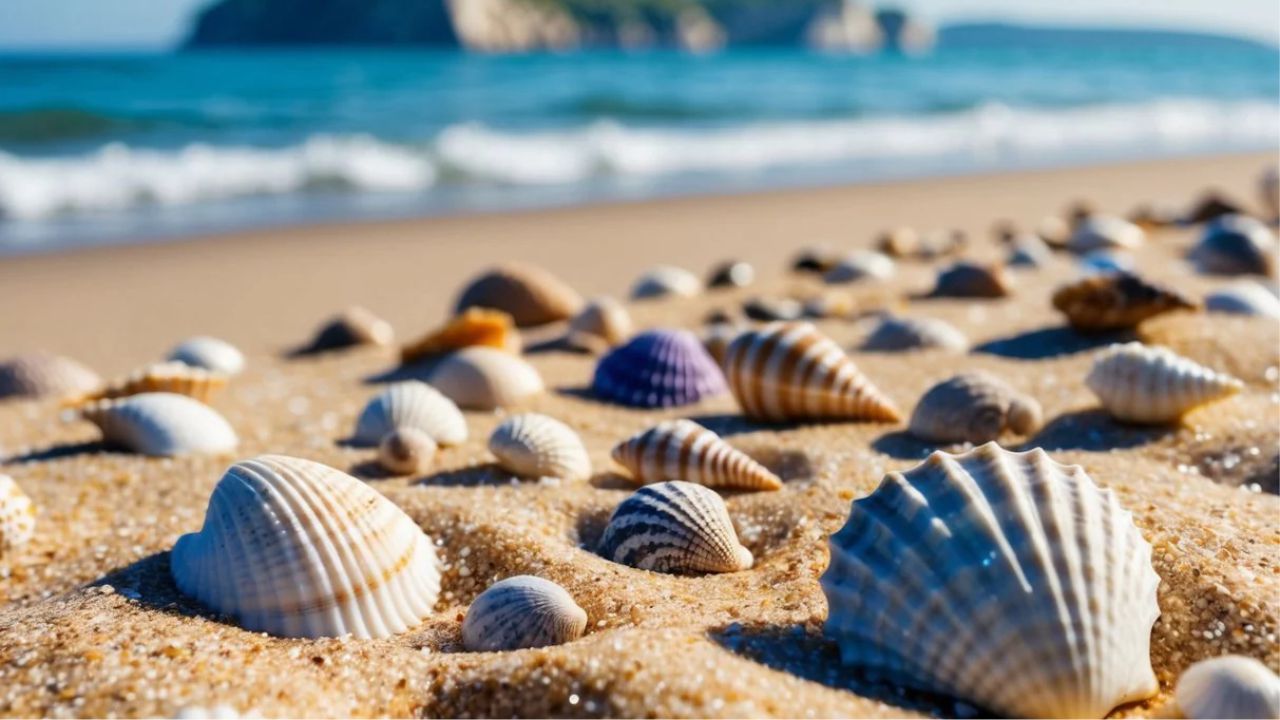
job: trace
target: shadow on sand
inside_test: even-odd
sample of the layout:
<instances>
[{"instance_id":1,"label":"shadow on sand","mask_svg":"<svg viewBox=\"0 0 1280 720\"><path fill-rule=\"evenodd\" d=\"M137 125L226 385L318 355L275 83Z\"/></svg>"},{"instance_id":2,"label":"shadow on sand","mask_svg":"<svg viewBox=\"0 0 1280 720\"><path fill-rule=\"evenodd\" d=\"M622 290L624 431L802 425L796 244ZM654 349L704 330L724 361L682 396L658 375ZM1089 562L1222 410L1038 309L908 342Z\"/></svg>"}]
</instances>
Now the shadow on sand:
<instances>
[{"instance_id":1,"label":"shadow on sand","mask_svg":"<svg viewBox=\"0 0 1280 720\"><path fill-rule=\"evenodd\" d=\"M108 445L100 441L88 441L77 443L65 443L56 445L3 459L3 464L12 464L48 461L88 454L102 453L125 454L122 450Z\"/></svg>"},{"instance_id":2,"label":"shadow on sand","mask_svg":"<svg viewBox=\"0 0 1280 720\"><path fill-rule=\"evenodd\" d=\"M230 619L213 612L181 593L172 579L170 568L170 553L166 551L153 554L124 567L112 571L87 586L94 587L109 585L118 593L149 609L186 617L202 617L213 621L234 624Z\"/></svg>"},{"instance_id":3,"label":"shadow on sand","mask_svg":"<svg viewBox=\"0 0 1280 720\"><path fill-rule=\"evenodd\" d=\"M986 342L973 348L973 352L1018 359L1045 359L1093 350L1115 343L1129 342L1137 337L1131 331L1122 331L1093 334L1083 334L1064 326L1044 328Z\"/></svg>"},{"instance_id":4,"label":"shadow on sand","mask_svg":"<svg viewBox=\"0 0 1280 720\"><path fill-rule=\"evenodd\" d=\"M1049 422L1036 434L1023 444L1024 449L1040 447L1047 451L1062 450L1077 450L1096 451L1136 447L1158 441L1175 434L1180 430L1178 426L1147 426L1122 424L1112 418L1100 408L1061 414Z\"/></svg>"}]
</instances>

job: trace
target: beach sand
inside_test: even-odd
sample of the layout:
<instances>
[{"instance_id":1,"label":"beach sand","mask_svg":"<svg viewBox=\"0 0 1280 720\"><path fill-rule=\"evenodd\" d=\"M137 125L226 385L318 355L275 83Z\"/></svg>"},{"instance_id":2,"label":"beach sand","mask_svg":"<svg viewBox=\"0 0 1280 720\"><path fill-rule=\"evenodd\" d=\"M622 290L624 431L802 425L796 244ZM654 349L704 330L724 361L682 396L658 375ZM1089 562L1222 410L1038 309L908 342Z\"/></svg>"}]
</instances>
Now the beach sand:
<instances>
[{"instance_id":1,"label":"beach sand","mask_svg":"<svg viewBox=\"0 0 1280 720\"><path fill-rule=\"evenodd\" d=\"M0 471L12 475L39 507L36 538L0 560L0 715L170 715L182 706L223 704L263 716L389 715L656 716L889 716L964 712L964 706L868 682L839 667L836 647L820 635L827 605L816 581L827 564L826 536L843 525L851 501L872 491L886 471L911 467L934 448L905 435L902 425L851 424L763 427L741 420L729 395L673 411L640 411L597 403L584 393L595 361L590 356L551 352L529 355L550 389L521 408L555 415L581 433L598 473L589 483L517 482L494 466L484 444L500 414L467 413L471 440L441 452L431 474L389 479L372 469L373 451L340 445L375 386L365 380L393 366L394 349L365 349L304 359L282 357L330 314L356 302L389 319L405 341L440 323L464 282L493 262L516 259L542 264L585 294L625 297L631 281L651 264L675 264L700 273L730 256L754 263L762 278L753 288L630 305L637 325L698 327L709 310L737 307L746 297L816 291L817 283L785 272L787 258L804 245L860 248L890 225L966 229L976 257L999 256L986 230L1000 218L1029 224L1079 198L1120 214L1147 200L1184 207L1210 186L1254 204L1254 181L1269 159L1249 154L730 197L706 197L510 214L259 231L223 237L5 259L0 267L0 336L5 354L42 348L76 357L109 378L161 357L176 342L195 333L223 337L247 352L249 367L214 404L241 434L236 456L157 460L101 450L91 424L65 421L56 401L0 403ZM1188 663L1229 652L1252 655L1280 668L1280 499L1251 485L1275 489L1280 421L1280 327L1263 319L1181 314L1146 323L1137 334L1236 375L1248 384L1242 395L1192 414L1181 428L1139 429L1108 421L1083 383L1094 348L1125 335L1086 339L1065 330L1047 298L1075 270L1061 255L1043 270L1016 270L1017 292L1005 300L918 299L932 286L937 264L902 263L893 282L858 293L864 309L889 307L954 323L975 345L970 355L852 353L860 368L907 412L930 385L964 368L992 370L1043 403L1047 425L1031 438L1005 437L1010 448L1043 447L1057 461L1082 464L1099 484L1113 488L1153 547L1162 615L1153 630L1151 656L1162 690L1153 700L1118 710L1121 715L1167 715L1172 684ZM374 641L279 639L241 629L178 594L168 574L168 550L179 535L199 528L210 491L230 461L268 452L307 457L359 475L403 508L438 544L447 568L436 614L403 635ZM632 489L608 458L613 443L667 416L695 418L779 472L787 484L781 492L728 495L729 512L758 563L746 573L675 578L618 566L589 551L612 510ZM589 614L588 634L567 646L507 653L463 653L458 628L470 600L495 580L525 572L561 583ZM1182 258L1194 232L1159 230L1135 257L1142 272L1198 297L1226 281L1194 275ZM842 346L854 348L870 327L867 319L819 323Z\"/></svg>"}]
</instances>

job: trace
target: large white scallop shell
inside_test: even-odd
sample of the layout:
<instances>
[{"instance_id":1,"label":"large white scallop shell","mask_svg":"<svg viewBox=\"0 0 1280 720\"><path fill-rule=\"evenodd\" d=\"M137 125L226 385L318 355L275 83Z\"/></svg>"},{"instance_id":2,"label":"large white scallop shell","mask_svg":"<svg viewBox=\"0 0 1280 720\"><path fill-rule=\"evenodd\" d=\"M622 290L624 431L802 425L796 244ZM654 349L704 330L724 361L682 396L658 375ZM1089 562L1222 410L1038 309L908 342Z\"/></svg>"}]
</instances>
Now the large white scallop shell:
<instances>
[{"instance_id":1,"label":"large white scallop shell","mask_svg":"<svg viewBox=\"0 0 1280 720\"><path fill-rule=\"evenodd\" d=\"M235 617L245 629L289 637L324 637L350 634L360 638L386 637L415 625L430 613L440 589L440 570L431 539L399 508L358 479L316 462L278 455L264 455L232 465L214 489L201 531L181 536L171 552L170 567L178 589L215 611Z\"/></svg>"},{"instance_id":2,"label":"large white scallop shell","mask_svg":"<svg viewBox=\"0 0 1280 720\"><path fill-rule=\"evenodd\" d=\"M754 561L751 552L740 544L723 500L713 491L703 486L683 481L672 481L643 486L615 508L597 551L601 556L618 563L645 570L679 574L692 573L733 572L750 568Z\"/></svg>"},{"instance_id":3,"label":"large white scallop shell","mask_svg":"<svg viewBox=\"0 0 1280 720\"><path fill-rule=\"evenodd\" d=\"M197 336L184 341L171 350L167 360L181 362L188 365L222 373L232 377L243 371L245 364L245 359L241 351L226 341L206 336Z\"/></svg>"},{"instance_id":4,"label":"large white scallop shell","mask_svg":"<svg viewBox=\"0 0 1280 720\"><path fill-rule=\"evenodd\" d=\"M741 490L776 490L782 488L782 482L776 475L744 453L731 446L712 431L690 420L680 419L664 422L640 432L612 449L612 458L626 468L638 483L648 484L670 480L682 480L710 487Z\"/></svg>"},{"instance_id":5,"label":"large white scallop shell","mask_svg":"<svg viewBox=\"0 0 1280 720\"><path fill-rule=\"evenodd\" d=\"M1230 284L1215 291L1205 297L1204 306L1206 311L1211 312L1257 316L1280 319L1280 297L1257 282L1247 280Z\"/></svg>"},{"instance_id":6,"label":"large white scallop shell","mask_svg":"<svg viewBox=\"0 0 1280 720\"><path fill-rule=\"evenodd\" d=\"M1192 720L1227 718L1270 720L1280 717L1280 677L1261 662L1253 658L1236 655L1229 655L1196 662L1183 673L1176 684L1175 695L1176 703L1183 716Z\"/></svg>"},{"instance_id":7,"label":"large white scallop shell","mask_svg":"<svg viewBox=\"0 0 1280 720\"><path fill-rule=\"evenodd\" d=\"M502 422L490 436L488 446L502 467L520 476L531 478L552 477L573 481L589 479L591 472L591 462L579 435L565 424L549 416L533 413L523 413L511 417Z\"/></svg>"},{"instance_id":8,"label":"large white scallop shell","mask_svg":"<svg viewBox=\"0 0 1280 720\"><path fill-rule=\"evenodd\" d=\"M131 451L151 456L173 456L189 454L215 454L233 451L238 443L237 434L217 411L190 397L171 393L145 393L114 400L95 401L79 409L80 415L98 426L106 443L123 446Z\"/></svg>"},{"instance_id":9,"label":"large white scallop shell","mask_svg":"<svg viewBox=\"0 0 1280 720\"><path fill-rule=\"evenodd\" d=\"M465 418L455 403L435 388L420 381L404 381L390 384L368 402L358 418L351 440L354 444L366 446L377 445L388 433L400 428L415 428L424 432L440 445L459 445L467 440L468 430Z\"/></svg>"},{"instance_id":10,"label":"large white scallop shell","mask_svg":"<svg viewBox=\"0 0 1280 720\"><path fill-rule=\"evenodd\" d=\"M17 398L39 398L55 396L73 396L86 394L101 386L101 378L89 368L70 358L43 352L33 352L12 357L0 362L0 399Z\"/></svg>"},{"instance_id":11,"label":"large white scallop shell","mask_svg":"<svg viewBox=\"0 0 1280 720\"><path fill-rule=\"evenodd\" d=\"M901 684L962 699L997 714L1019 717L1103 717L1115 706L1152 695L1159 688L1149 658L1150 631L1159 613L1156 595L1159 578L1151 567L1151 548L1110 490L1100 490L1081 467L1055 463L1040 449L1018 454L989 443L961 456L937 452L911 471L889 473L874 493L855 502L845 526L830 539L831 563L820 581L830 609L825 632L839 644L843 662Z\"/></svg>"},{"instance_id":12,"label":"large white scallop shell","mask_svg":"<svg viewBox=\"0 0 1280 720\"><path fill-rule=\"evenodd\" d=\"M447 355L432 371L426 380L461 407L478 410L489 410L517 404L544 390L543 381L537 370L521 358L502 351L486 347L470 347Z\"/></svg>"},{"instance_id":13,"label":"large white scallop shell","mask_svg":"<svg viewBox=\"0 0 1280 720\"><path fill-rule=\"evenodd\" d=\"M1095 215L1082 219L1068 239L1067 249L1076 254L1084 254L1098 250L1116 249L1123 250L1134 250L1140 247L1145 240L1145 232L1137 225L1121 218L1109 216L1099 216Z\"/></svg>"},{"instance_id":14,"label":"large white scallop shell","mask_svg":"<svg viewBox=\"0 0 1280 720\"><path fill-rule=\"evenodd\" d=\"M634 300L675 296L680 297L694 297L702 292L702 283L694 274L682 268L671 266L657 266L642 274L632 286L630 297Z\"/></svg>"},{"instance_id":15,"label":"large white scallop shell","mask_svg":"<svg viewBox=\"0 0 1280 720\"><path fill-rule=\"evenodd\" d=\"M35 526L35 508L32 502L11 477L0 473L0 557L7 551L26 543L33 537Z\"/></svg>"},{"instance_id":16,"label":"large white scallop shell","mask_svg":"<svg viewBox=\"0 0 1280 720\"><path fill-rule=\"evenodd\" d=\"M1113 417L1126 422L1155 424L1175 422L1195 408L1226 398L1239 392L1243 386L1242 382L1230 376L1200 365L1165 348L1131 342L1112 345L1098 353L1085 382Z\"/></svg>"},{"instance_id":17,"label":"large white scallop shell","mask_svg":"<svg viewBox=\"0 0 1280 720\"><path fill-rule=\"evenodd\" d=\"M520 575L499 581L480 594L469 607L461 628L464 647L470 651L503 651L559 645L580 638L586 628L587 614L560 585L539 577Z\"/></svg>"}]
</instances>

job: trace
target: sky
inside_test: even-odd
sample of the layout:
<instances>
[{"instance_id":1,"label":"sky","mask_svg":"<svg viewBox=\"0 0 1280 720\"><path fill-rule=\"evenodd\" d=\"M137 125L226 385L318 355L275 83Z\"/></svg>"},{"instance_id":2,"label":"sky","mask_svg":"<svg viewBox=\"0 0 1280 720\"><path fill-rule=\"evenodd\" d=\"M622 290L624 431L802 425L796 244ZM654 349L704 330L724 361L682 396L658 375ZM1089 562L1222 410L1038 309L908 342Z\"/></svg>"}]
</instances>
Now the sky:
<instances>
[{"instance_id":1,"label":"sky","mask_svg":"<svg viewBox=\"0 0 1280 720\"><path fill-rule=\"evenodd\" d=\"M1275 0L1045 0L898 0L900 4L938 22L974 19L996 19L1048 24L1113 25L1201 30L1252 37L1280 44L1280 3ZM192 13L210 0L0 0L0 49L121 47L164 48L180 41Z\"/></svg>"}]
</instances>

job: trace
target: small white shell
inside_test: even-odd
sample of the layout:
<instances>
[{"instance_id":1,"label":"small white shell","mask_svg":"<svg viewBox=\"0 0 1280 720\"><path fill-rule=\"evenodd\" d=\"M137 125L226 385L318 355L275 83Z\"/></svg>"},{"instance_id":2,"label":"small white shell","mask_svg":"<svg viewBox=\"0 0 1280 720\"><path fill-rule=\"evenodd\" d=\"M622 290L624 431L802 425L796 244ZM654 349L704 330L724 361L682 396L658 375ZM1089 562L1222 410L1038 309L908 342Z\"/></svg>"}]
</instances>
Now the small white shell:
<instances>
[{"instance_id":1,"label":"small white shell","mask_svg":"<svg viewBox=\"0 0 1280 720\"><path fill-rule=\"evenodd\" d=\"M1280 298L1259 283L1251 281L1242 281L1224 287L1208 295L1203 305L1207 311L1213 312L1267 317L1280 320Z\"/></svg>"},{"instance_id":2,"label":"small white shell","mask_svg":"<svg viewBox=\"0 0 1280 720\"><path fill-rule=\"evenodd\" d=\"M477 597L468 609L461 629L464 648L476 652L506 651L563 644L580 638L586 629L587 614L562 587L555 583L535 576L521 575L508 578L492 585Z\"/></svg>"},{"instance_id":3,"label":"small white shell","mask_svg":"<svg viewBox=\"0 0 1280 720\"><path fill-rule=\"evenodd\" d=\"M34 536L35 522L35 506L11 477L0 473L0 558L7 551L26 543Z\"/></svg>"},{"instance_id":4,"label":"small white shell","mask_svg":"<svg viewBox=\"0 0 1280 720\"><path fill-rule=\"evenodd\" d=\"M1195 408L1232 396L1242 389L1243 383L1235 378L1200 365L1165 348L1144 345L1138 342L1112 345L1098 353L1085 382L1113 417L1126 422L1152 424L1173 423Z\"/></svg>"},{"instance_id":5,"label":"small white shell","mask_svg":"<svg viewBox=\"0 0 1280 720\"><path fill-rule=\"evenodd\" d=\"M569 336L586 335L601 339L606 347L613 347L621 344L633 335L633 326L630 316L624 306L612 297L605 296L592 299L569 322Z\"/></svg>"},{"instance_id":6,"label":"small white shell","mask_svg":"<svg viewBox=\"0 0 1280 720\"><path fill-rule=\"evenodd\" d=\"M1200 661L1189 667L1179 678L1175 690L1176 703L1183 716L1192 720L1205 720L1221 718L1272 720L1280 716L1280 677L1261 662L1253 658L1236 655L1229 655Z\"/></svg>"},{"instance_id":7,"label":"small white shell","mask_svg":"<svg viewBox=\"0 0 1280 720\"><path fill-rule=\"evenodd\" d=\"M829 284L841 284L854 282L862 280L883 280L891 278L895 272L895 265L892 259L882 253L871 251L855 251L843 257L829 270L824 274L823 281Z\"/></svg>"},{"instance_id":8,"label":"small white shell","mask_svg":"<svg viewBox=\"0 0 1280 720\"><path fill-rule=\"evenodd\" d=\"M544 390L542 378L534 368L521 358L502 351L486 347L470 347L447 355L432 371L426 380L464 409L489 410L517 404Z\"/></svg>"},{"instance_id":9,"label":"small white shell","mask_svg":"<svg viewBox=\"0 0 1280 720\"><path fill-rule=\"evenodd\" d=\"M999 378L985 371L970 371L936 384L922 396L909 421L910 434L927 441L944 443L965 442L980 444L998 439L1006 429L1020 435L1027 435L1039 427L1042 420L1042 408L1035 399L1016 390Z\"/></svg>"},{"instance_id":10,"label":"small white shell","mask_svg":"<svg viewBox=\"0 0 1280 720\"><path fill-rule=\"evenodd\" d=\"M510 417L499 425L489 438L489 449L502 467L519 476L530 478L553 477L571 481L587 480L591 474L591 463L585 447L576 432L560 421L545 415L533 413L525 413Z\"/></svg>"},{"instance_id":11,"label":"small white shell","mask_svg":"<svg viewBox=\"0 0 1280 720\"><path fill-rule=\"evenodd\" d=\"M684 297L694 297L702 292L702 283L694 274L682 268L671 266L657 266L640 276L632 287L630 297L635 300L673 296Z\"/></svg>"},{"instance_id":12,"label":"small white shell","mask_svg":"<svg viewBox=\"0 0 1280 720\"><path fill-rule=\"evenodd\" d=\"M969 348L968 338L959 330L941 319L922 317L905 317L885 316L866 338L860 348L864 351L879 352L899 352L919 350L940 350L957 353L965 353Z\"/></svg>"},{"instance_id":13,"label":"small white shell","mask_svg":"<svg viewBox=\"0 0 1280 720\"><path fill-rule=\"evenodd\" d=\"M378 463L386 471L396 475L411 475L425 470L430 464L437 451L437 444L428 433L414 427L399 427L386 434L378 445Z\"/></svg>"},{"instance_id":14,"label":"small white shell","mask_svg":"<svg viewBox=\"0 0 1280 720\"><path fill-rule=\"evenodd\" d=\"M723 500L713 491L701 485L679 481L672 481L643 486L615 508L598 549L601 556L618 563L644 570L679 574L690 573L734 572L751 568L754 561L751 552L740 544Z\"/></svg>"},{"instance_id":15,"label":"small white shell","mask_svg":"<svg viewBox=\"0 0 1280 720\"><path fill-rule=\"evenodd\" d=\"M1145 233L1142 228L1128 221L1118 217L1094 215L1081 220L1070 237L1067 246L1070 251L1077 254L1083 254L1098 250L1113 249L1134 250L1140 247L1145 240Z\"/></svg>"},{"instance_id":16,"label":"small white shell","mask_svg":"<svg viewBox=\"0 0 1280 720\"><path fill-rule=\"evenodd\" d=\"M1210 274L1258 274L1270 276L1274 274L1277 258L1277 244L1275 235L1265 224L1249 216L1229 214L1219 217L1206 226L1201 239L1188 255L1200 272Z\"/></svg>"},{"instance_id":17,"label":"small white shell","mask_svg":"<svg viewBox=\"0 0 1280 720\"><path fill-rule=\"evenodd\" d=\"M637 482L644 484L673 480L682 480L716 488L748 490L776 490L782 488L782 482L776 475L747 455L728 444L715 433L690 420L680 419L663 422L637 434L614 447L611 457L629 471Z\"/></svg>"},{"instance_id":18,"label":"small white shell","mask_svg":"<svg viewBox=\"0 0 1280 720\"><path fill-rule=\"evenodd\" d=\"M242 353L234 346L222 340L210 337L201 336L191 338L181 343L170 352L167 359L173 361L181 362L194 367L198 367L232 376L239 374L244 369L245 359Z\"/></svg>"},{"instance_id":19,"label":"small white shell","mask_svg":"<svg viewBox=\"0 0 1280 720\"><path fill-rule=\"evenodd\" d=\"M89 393L102 385L101 377L80 363L67 357L40 352L19 355L0 362L0 400L11 398L34 398L76 396Z\"/></svg>"},{"instance_id":20,"label":"small white shell","mask_svg":"<svg viewBox=\"0 0 1280 720\"><path fill-rule=\"evenodd\" d=\"M465 442L469 434L464 416L455 403L433 387L420 381L404 381L391 384L371 399L366 405L358 419L351 440L356 445L371 446L380 442L385 435L398 428L413 428L426 432L438 445L451 446Z\"/></svg>"},{"instance_id":21,"label":"small white shell","mask_svg":"<svg viewBox=\"0 0 1280 720\"><path fill-rule=\"evenodd\" d=\"M144 393L117 400L94 401L80 409L80 416L98 426L106 443L120 445L134 452L152 456L173 456L189 454L213 454L229 452L235 449L238 439L233 429L217 411L187 396L169 393Z\"/></svg>"}]
</instances>

